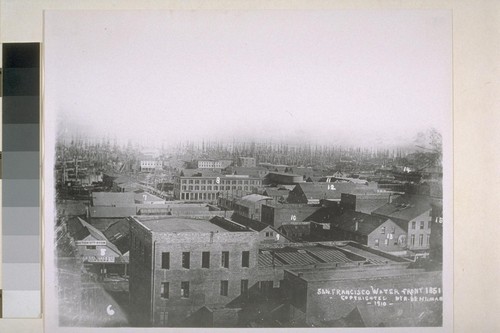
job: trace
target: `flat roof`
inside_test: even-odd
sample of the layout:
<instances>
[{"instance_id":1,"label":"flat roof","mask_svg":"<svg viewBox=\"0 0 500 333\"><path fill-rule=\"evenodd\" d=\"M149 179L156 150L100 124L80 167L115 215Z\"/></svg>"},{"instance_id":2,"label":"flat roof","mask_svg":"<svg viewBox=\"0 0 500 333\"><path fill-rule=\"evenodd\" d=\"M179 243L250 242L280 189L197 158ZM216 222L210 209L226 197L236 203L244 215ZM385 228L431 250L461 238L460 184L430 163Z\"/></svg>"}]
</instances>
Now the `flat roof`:
<instances>
[{"instance_id":1,"label":"flat roof","mask_svg":"<svg viewBox=\"0 0 500 333\"><path fill-rule=\"evenodd\" d=\"M204 219L195 219L174 217L154 216L134 216L134 219L153 232L160 233L179 233L190 232L197 233L220 232L228 232L228 230L222 228Z\"/></svg>"}]
</instances>

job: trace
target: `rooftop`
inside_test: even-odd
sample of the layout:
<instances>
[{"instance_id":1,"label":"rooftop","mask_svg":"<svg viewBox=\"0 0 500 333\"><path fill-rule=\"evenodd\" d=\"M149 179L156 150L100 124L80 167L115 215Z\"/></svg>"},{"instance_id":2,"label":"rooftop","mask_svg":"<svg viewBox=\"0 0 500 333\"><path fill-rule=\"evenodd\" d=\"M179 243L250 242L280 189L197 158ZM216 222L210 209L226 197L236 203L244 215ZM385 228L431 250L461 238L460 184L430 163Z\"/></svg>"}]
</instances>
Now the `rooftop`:
<instances>
[{"instance_id":1,"label":"rooftop","mask_svg":"<svg viewBox=\"0 0 500 333\"><path fill-rule=\"evenodd\" d=\"M92 202L94 206L123 206L132 205L135 203L134 196L135 194L132 192L121 193L117 192L92 192Z\"/></svg>"},{"instance_id":2,"label":"rooftop","mask_svg":"<svg viewBox=\"0 0 500 333\"><path fill-rule=\"evenodd\" d=\"M202 219L195 219L174 217L156 216L134 216L133 218L140 223L153 232L160 233L184 233L189 232L198 233L221 232L227 232L229 231L206 220Z\"/></svg>"},{"instance_id":3,"label":"rooftop","mask_svg":"<svg viewBox=\"0 0 500 333\"><path fill-rule=\"evenodd\" d=\"M388 203L372 212L372 214L386 216L392 219L402 220L405 221L409 221L421 215L432 208L431 204L433 199L429 196L423 195L415 195L405 194L395 199L390 203Z\"/></svg>"},{"instance_id":4,"label":"rooftop","mask_svg":"<svg viewBox=\"0 0 500 333\"><path fill-rule=\"evenodd\" d=\"M346 210L340 215L335 216L331 219L333 226L334 226L343 230L356 232L363 235L368 235L389 219L358 212L356 211ZM356 224L357 223L358 228L356 231Z\"/></svg>"},{"instance_id":5,"label":"rooftop","mask_svg":"<svg viewBox=\"0 0 500 333\"><path fill-rule=\"evenodd\" d=\"M136 207L132 205L132 206L115 207L107 206L97 206L89 207L89 211L90 217L95 218L110 218L127 217L133 215L137 213Z\"/></svg>"},{"instance_id":6,"label":"rooftop","mask_svg":"<svg viewBox=\"0 0 500 333\"><path fill-rule=\"evenodd\" d=\"M253 204L259 202L259 201L272 200L272 198L270 197L257 194L252 194L244 196L237 202L240 204L251 203Z\"/></svg>"},{"instance_id":7,"label":"rooftop","mask_svg":"<svg viewBox=\"0 0 500 333\"><path fill-rule=\"evenodd\" d=\"M302 279L311 282L325 281L346 280L350 280L354 277L357 279L366 279L381 278L402 276L409 275L413 275L421 273L426 273L422 270L418 269L407 269L406 267L398 266L385 266L385 267L364 265L360 267L348 267L328 268L312 269L308 268L290 269L288 271Z\"/></svg>"}]
</instances>

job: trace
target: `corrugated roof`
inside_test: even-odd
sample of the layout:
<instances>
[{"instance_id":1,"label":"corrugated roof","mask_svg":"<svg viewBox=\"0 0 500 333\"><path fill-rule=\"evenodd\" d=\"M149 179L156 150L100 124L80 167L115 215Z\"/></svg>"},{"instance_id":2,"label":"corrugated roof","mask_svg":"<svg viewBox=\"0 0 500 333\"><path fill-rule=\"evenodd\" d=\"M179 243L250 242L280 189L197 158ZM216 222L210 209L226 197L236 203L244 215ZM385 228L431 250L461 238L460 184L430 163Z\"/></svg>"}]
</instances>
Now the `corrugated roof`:
<instances>
[{"instance_id":1,"label":"corrugated roof","mask_svg":"<svg viewBox=\"0 0 500 333\"><path fill-rule=\"evenodd\" d=\"M272 266L273 264L272 254L270 252L266 251L261 251L259 252L258 265L261 266ZM280 260L275 257L274 264L274 266L283 266L283 264Z\"/></svg>"},{"instance_id":2,"label":"corrugated roof","mask_svg":"<svg viewBox=\"0 0 500 333\"><path fill-rule=\"evenodd\" d=\"M298 251L291 252L293 251L287 252L276 252L275 255L282 260L291 265L307 265L319 263L321 262L311 256L305 252L297 252L301 250L298 250Z\"/></svg>"},{"instance_id":3,"label":"corrugated roof","mask_svg":"<svg viewBox=\"0 0 500 333\"><path fill-rule=\"evenodd\" d=\"M310 252L322 260L326 262L333 263L345 263L353 261L349 259L348 259L344 253L338 250L314 246L316 247L310 247L304 248L305 250Z\"/></svg>"}]
</instances>

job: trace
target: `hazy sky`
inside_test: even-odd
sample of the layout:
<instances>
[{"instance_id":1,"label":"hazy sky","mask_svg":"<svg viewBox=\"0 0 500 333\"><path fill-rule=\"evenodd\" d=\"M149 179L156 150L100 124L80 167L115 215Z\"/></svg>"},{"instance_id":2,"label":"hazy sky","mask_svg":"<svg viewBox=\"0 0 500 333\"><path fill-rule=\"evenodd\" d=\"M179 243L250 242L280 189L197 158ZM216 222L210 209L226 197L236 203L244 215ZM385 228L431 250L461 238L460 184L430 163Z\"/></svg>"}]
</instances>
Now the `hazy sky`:
<instances>
[{"instance_id":1,"label":"hazy sky","mask_svg":"<svg viewBox=\"0 0 500 333\"><path fill-rule=\"evenodd\" d=\"M152 142L186 140L248 138L281 140L285 139L336 142L350 140L354 143L369 145L413 137L417 131L431 127L441 130L451 118L451 14L444 11L236 11L82 12L51 11L45 16L45 112L50 123L60 119L59 131L64 128L70 133L75 133L75 124L85 133Z\"/></svg>"}]
</instances>

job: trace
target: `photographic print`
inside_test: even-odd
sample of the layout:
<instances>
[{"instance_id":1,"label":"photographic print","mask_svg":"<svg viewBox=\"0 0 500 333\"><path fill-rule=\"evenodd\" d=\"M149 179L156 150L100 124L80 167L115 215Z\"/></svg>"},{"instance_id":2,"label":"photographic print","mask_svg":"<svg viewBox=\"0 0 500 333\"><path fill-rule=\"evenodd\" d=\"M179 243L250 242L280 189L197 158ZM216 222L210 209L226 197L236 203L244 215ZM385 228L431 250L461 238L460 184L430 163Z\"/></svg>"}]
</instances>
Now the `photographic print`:
<instances>
[{"instance_id":1,"label":"photographic print","mask_svg":"<svg viewBox=\"0 0 500 333\"><path fill-rule=\"evenodd\" d=\"M452 291L451 240L451 117L452 113L451 14L447 11L324 11L250 11L46 11L44 19L44 84L45 303L46 329L70 332L76 329L120 327L140 331L160 327L221 328L379 328L383 327L450 328Z\"/></svg>"}]
</instances>

